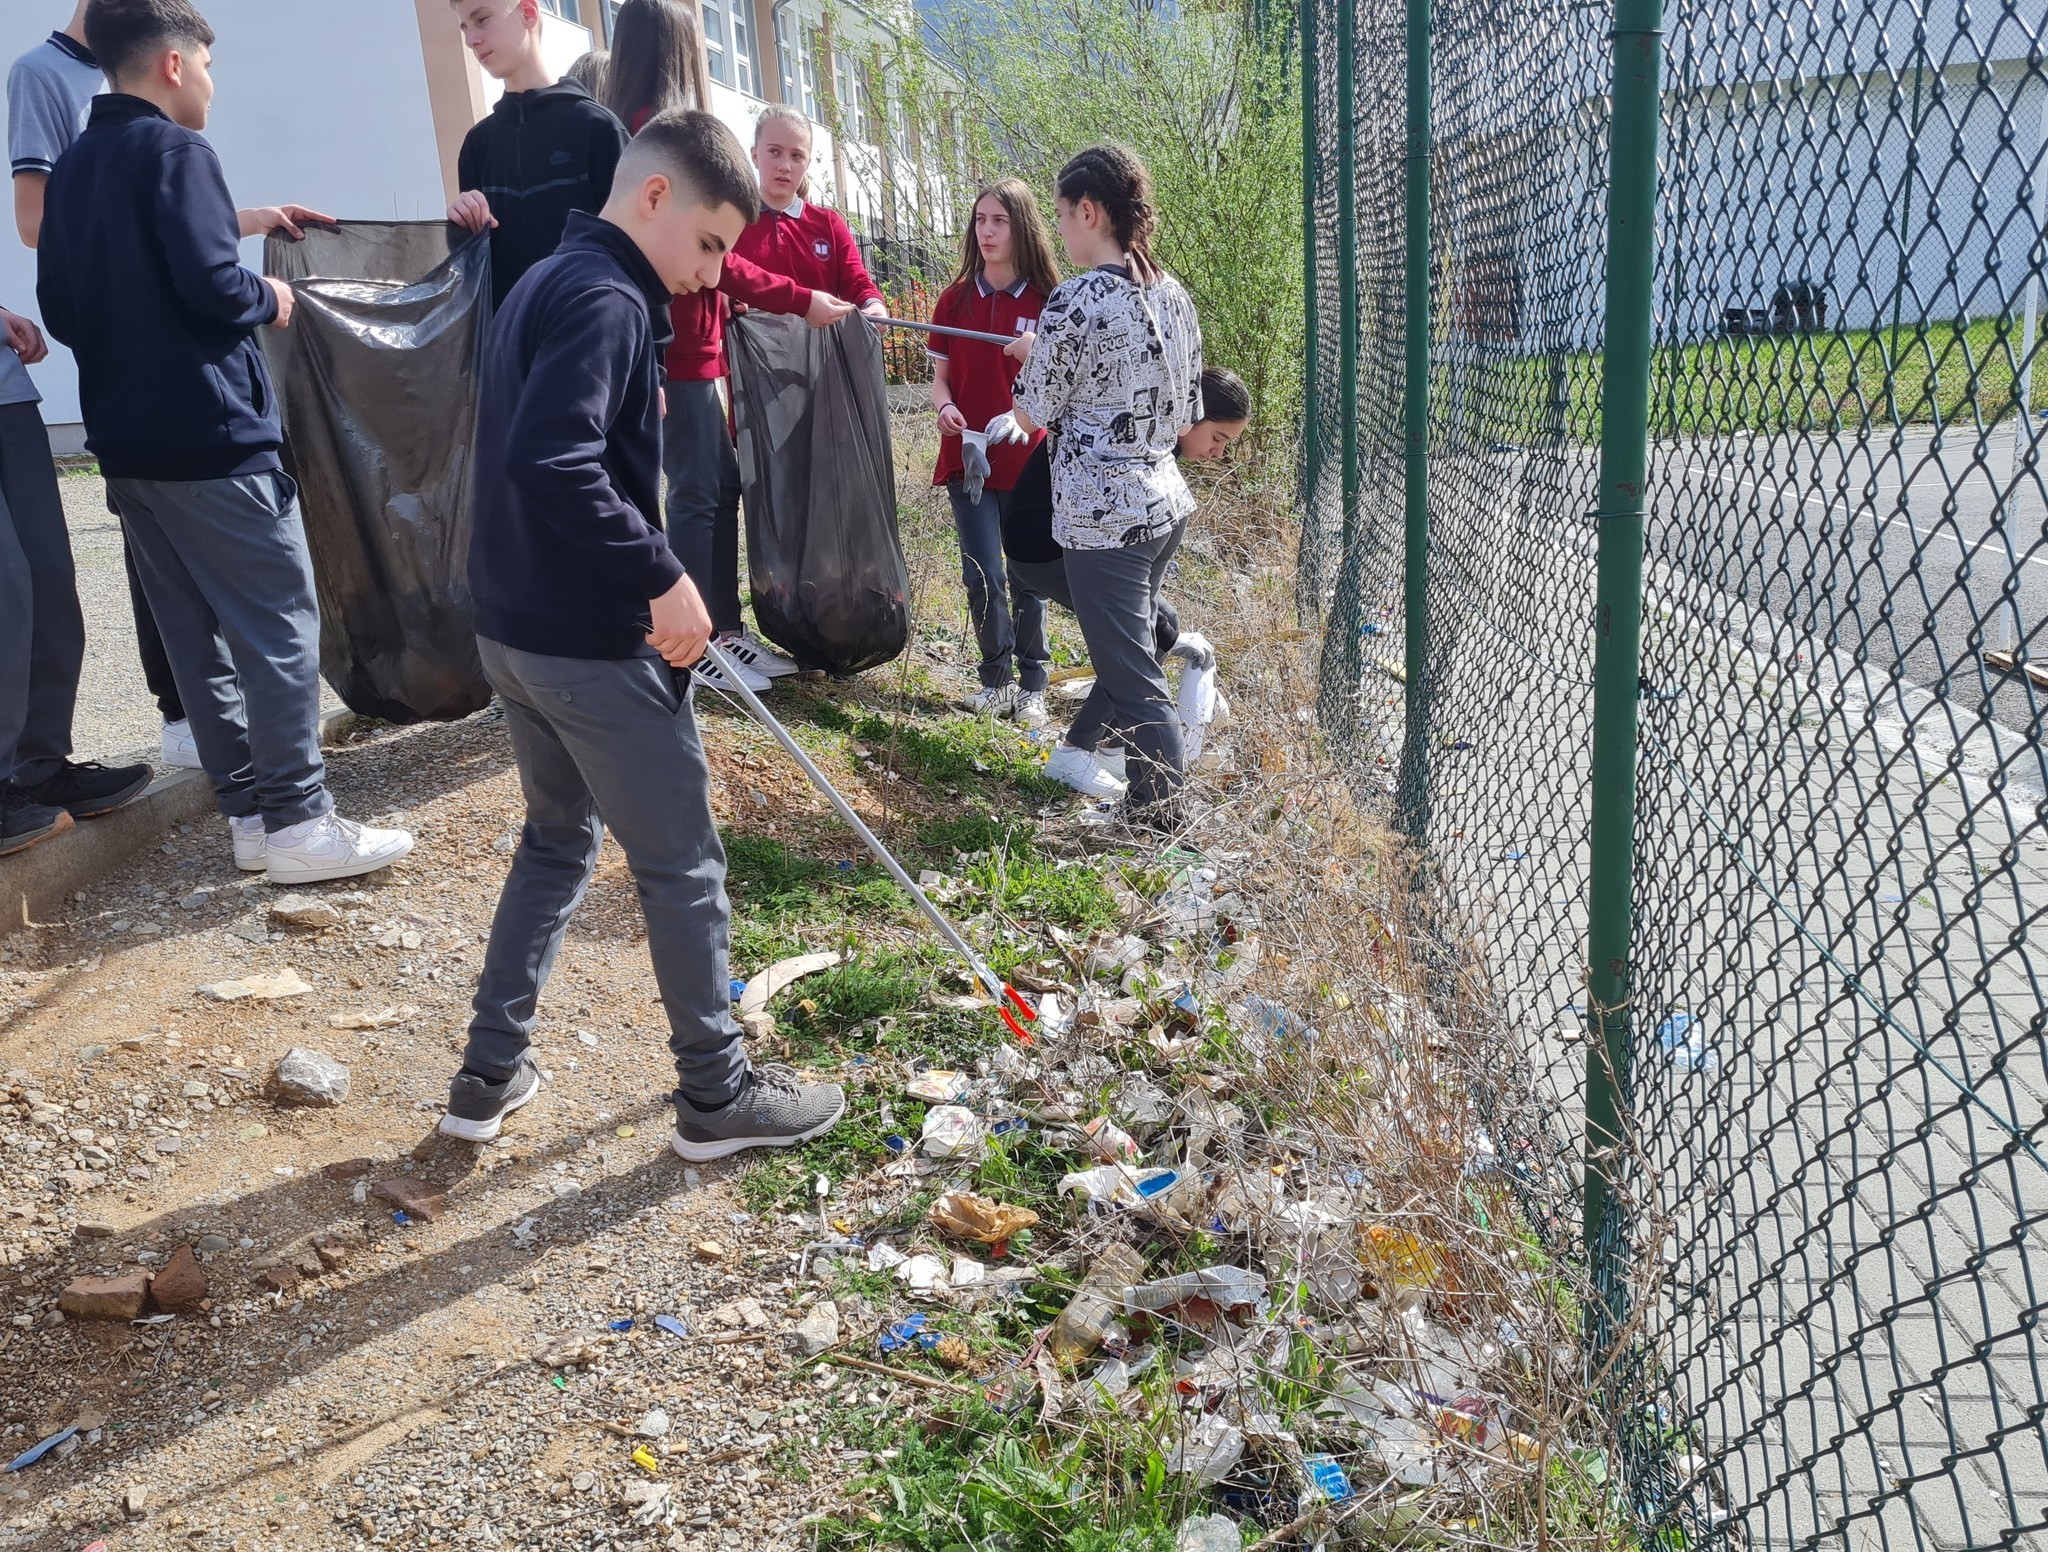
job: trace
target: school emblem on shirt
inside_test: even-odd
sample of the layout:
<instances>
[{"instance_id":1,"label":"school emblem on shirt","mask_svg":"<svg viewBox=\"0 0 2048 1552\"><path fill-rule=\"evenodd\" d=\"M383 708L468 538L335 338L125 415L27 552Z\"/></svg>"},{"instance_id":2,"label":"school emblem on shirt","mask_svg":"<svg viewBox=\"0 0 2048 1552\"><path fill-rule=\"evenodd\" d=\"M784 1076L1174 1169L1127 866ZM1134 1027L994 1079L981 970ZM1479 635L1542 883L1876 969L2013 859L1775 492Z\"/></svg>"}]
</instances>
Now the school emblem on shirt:
<instances>
[{"instance_id":1,"label":"school emblem on shirt","mask_svg":"<svg viewBox=\"0 0 2048 1552\"><path fill-rule=\"evenodd\" d=\"M820 240L814 243L814 251L817 257L826 258L830 256L830 245L828 241Z\"/></svg>"}]
</instances>

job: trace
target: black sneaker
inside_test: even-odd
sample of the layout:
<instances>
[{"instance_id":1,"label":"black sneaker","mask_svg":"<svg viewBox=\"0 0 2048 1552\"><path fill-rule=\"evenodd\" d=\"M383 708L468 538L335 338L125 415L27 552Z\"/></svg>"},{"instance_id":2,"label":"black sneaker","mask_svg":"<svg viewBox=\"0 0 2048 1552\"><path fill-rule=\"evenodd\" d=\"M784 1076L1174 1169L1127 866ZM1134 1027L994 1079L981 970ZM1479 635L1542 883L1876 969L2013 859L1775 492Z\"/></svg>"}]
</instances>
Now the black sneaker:
<instances>
[{"instance_id":1,"label":"black sneaker","mask_svg":"<svg viewBox=\"0 0 2048 1552\"><path fill-rule=\"evenodd\" d=\"M11 783L0 783L0 856L12 854L74 827L73 816L65 810L31 802L22 790Z\"/></svg>"},{"instance_id":2,"label":"black sneaker","mask_svg":"<svg viewBox=\"0 0 2048 1552\"><path fill-rule=\"evenodd\" d=\"M67 762L57 774L40 783L20 788L30 802L63 809L76 819L89 819L111 813L138 797L153 779L154 769L147 763L110 768L97 762Z\"/></svg>"},{"instance_id":3,"label":"black sneaker","mask_svg":"<svg viewBox=\"0 0 2048 1552\"><path fill-rule=\"evenodd\" d=\"M838 1085L803 1083L787 1067L775 1066L755 1070L740 1094L718 1111L700 1111L679 1096L676 1106L678 1124L671 1138L671 1150L688 1162L705 1162L755 1147L789 1147L819 1136L835 1125L845 1109L845 1094Z\"/></svg>"},{"instance_id":4,"label":"black sneaker","mask_svg":"<svg viewBox=\"0 0 2048 1552\"><path fill-rule=\"evenodd\" d=\"M489 1141L498 1136L505 1116L535 1098L541 1084L540 1070L530 1057L523 1057L511 1078L494 1083L464 1069L451 1082L448 1105L437 1129L443 1134L471 1141Z\"/></svg>"}]
</instances>

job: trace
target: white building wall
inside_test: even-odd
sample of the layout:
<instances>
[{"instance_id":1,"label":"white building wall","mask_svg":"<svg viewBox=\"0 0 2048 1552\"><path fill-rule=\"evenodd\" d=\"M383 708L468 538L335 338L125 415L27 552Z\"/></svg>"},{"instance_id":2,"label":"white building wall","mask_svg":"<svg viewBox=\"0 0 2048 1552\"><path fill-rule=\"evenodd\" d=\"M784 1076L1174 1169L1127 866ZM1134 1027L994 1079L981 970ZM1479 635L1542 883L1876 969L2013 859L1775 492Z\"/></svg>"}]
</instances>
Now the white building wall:
<instances>
[{"instance_id":1,"label":"white building wall","mask_svg":"<svg viewBox=\"0 0 2048 1552\"><path fill-rule=\"evenodd\" d=\"M207 134L220 156L231 192L242 207L295 201L345 219L433 218L445 210L446 200L428 93L418 10L413 0L357 0L316 4L301 0L201 0L217 36L214 69L218 92ZM0 7L0 63L17 57L70 19L71 0L6 0ZM0 305L34 316L35 255L18 244L9 218L0 234ZM75 369L61 347L32 372L43 394L45 422L61 428L78 420ZM549 16L544 40L552 63L562 69L591 45L588 31ZM261 239L244 244L245 263L260 267ZM494 101L500 88L487 81L486 101ZM60 430L54 439L62 447L74 439Z\"/></svg>"}]
</instances>

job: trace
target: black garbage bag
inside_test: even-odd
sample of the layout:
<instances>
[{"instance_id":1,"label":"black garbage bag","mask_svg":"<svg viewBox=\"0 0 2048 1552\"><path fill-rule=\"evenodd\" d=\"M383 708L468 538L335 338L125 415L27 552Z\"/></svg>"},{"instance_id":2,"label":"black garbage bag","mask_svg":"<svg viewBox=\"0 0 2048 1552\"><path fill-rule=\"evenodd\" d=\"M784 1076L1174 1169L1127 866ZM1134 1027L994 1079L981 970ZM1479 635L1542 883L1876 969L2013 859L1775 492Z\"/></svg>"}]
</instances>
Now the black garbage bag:
<instances>
[{"instance_id":1,"label":"black garbage bag","mask_svg":"<svg viewBox=\"0 0 2048 1552\"><path fill-rule=\"evenodd\" d=\"M331 229L309 227L302 243L273 238L265 246L266 273L290 282L297 302L289 329L263 331L264 346L281 401L287 467L298 482L322 619L322 674L350 709L390 721L455 720L486 706L490 693L477 656L466 573L471 523L471 464L477 377L491 306L488 235L472 237L450 252L452 227L435 222L347 222Z\"/></svg>"},{"instance_id":2,"label":"black garbage bag","mask_svg":"<svg viewBox=\"0 0 2048 1552\"><path fill-rule=\"evenodd\" d=\"M753 603L763 634L804 663L843 677L891 660L906 648L910 631L908 575L897 526L895 473L881 347L873 327L857 315L821 332L796 317L751 313L736 320L726 340L734 393Z\"/></svg>"}]
</instances>

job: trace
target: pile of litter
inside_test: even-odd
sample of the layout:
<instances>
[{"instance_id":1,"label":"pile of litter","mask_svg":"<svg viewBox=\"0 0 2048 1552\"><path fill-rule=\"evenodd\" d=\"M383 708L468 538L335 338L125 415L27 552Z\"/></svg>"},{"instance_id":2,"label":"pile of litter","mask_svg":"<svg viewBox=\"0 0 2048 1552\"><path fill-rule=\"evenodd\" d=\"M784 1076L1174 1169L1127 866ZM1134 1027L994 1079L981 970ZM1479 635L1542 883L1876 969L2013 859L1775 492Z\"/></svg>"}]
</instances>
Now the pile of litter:
<instances>
[{"instance_id":1,"label":"pile of litter","mask_svg":"<svg viewBox=\"0 0 2048 1552\"><path fill-rule=\"evenodd\" d=\"M1308 1074L1366 1084L1309 1020L1248 990L1261 958L1260 909L1194 858L1126 900L1123 929L1083 939L1050 927L1052 953L1013 977L1038 999L1033 1044L1006 1043L966 1071L871 1063L857 1080L884 1086L890 1160L875 1179L849 1186L818 1177L818 1230L801 1272L826 1284L893 1277L891 1307L806 1362L841 1363L911 1382L949 1428L971 1413L994 1435L1041 1434L1049 1447L1112 1424L1157 1459L1186 1510L1180 1545L1201 1549L1366 1544L1515 1544L1502 1504L1536 1505L1545 1472L1606 1498L1606 1454L1562 1430L1553 1394L1573 1365L1568 1299L1521 1226L1489 1141L1462 1103L1421 1105L1397 1056L1375 1077L1387 1127L1334 1127L1279 1100ZM1424 1011L1391 993L1376 1025L1412 1042L1431 1039ZM992 1328L1023 1333L1009 1344L986 1340ZM903 1204L930 1202L906 1230Z\"/></svg>"}]
</instances>

